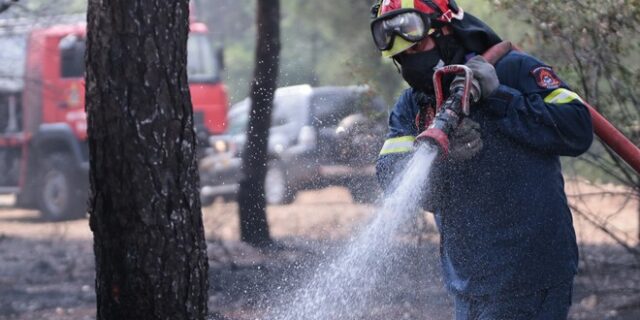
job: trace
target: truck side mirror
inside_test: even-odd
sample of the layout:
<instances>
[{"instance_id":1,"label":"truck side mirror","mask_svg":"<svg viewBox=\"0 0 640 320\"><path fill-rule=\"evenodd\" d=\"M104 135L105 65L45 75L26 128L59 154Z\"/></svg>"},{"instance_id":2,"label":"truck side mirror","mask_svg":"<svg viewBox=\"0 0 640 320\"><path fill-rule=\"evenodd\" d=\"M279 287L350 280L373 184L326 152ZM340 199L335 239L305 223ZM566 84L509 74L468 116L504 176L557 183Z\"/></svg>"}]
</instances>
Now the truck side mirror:
<instances>
[{"instance_id":1,"label":"truck side mirror","mask_svg":"<svg viewBox=\"0 0 640 320\"><path fill-rule=\"evenodd\" d=\"M218 63L219 70L224 70L225 66L224 57L224 51L222 47L218 47L216 50L215 55L216 53L216 59Z\"/></svg>"}]
</instances>

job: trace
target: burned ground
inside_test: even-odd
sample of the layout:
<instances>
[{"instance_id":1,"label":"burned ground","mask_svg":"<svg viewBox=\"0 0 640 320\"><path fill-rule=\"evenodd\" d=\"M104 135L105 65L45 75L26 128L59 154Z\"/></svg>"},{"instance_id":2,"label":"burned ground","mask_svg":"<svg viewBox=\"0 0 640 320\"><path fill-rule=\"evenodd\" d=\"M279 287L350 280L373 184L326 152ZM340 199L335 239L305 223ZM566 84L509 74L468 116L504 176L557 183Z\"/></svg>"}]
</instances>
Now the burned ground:
<instances>
[{"instance_id":1,"label":"burned ground","mask_svg":"<svg viewBox=\"0 0 640 320\"><path fill-rule=\"evenodd\" d=\"M292 205L268 207L268 215L276 245L266 250L258 250L239 242L237 231L237 204L218 201L203 210L210 258L210 295L209 304L213 319L259 319L278 293L290 291L308 273L308 269L342 243L357 226L365 224L373 212L373 207L353 203L347 191L341 188L329 188L320 191L304 192ZM17 210L10 207L11 198L0 198L0 319L95 319L94 267L92 237L86 220L52 223L40 222L35 211ZM581 265L574 289L574 303L571 319L640 319L640 261L581 218L576 216L575 223L581 245ZM392 267L393 272L376 288L368 319L451 319L451 302L443 289L439 275L437 234L430 220L416 217L416 224L404 228L407 236L397 242L403 249L402 264ZM596 212L625 204L622 213L609 218L609 222L631 238L637 234L637 202L626 203L620 196L610 195L591 200L589 207Z\"/></svg>"}]
</instances>

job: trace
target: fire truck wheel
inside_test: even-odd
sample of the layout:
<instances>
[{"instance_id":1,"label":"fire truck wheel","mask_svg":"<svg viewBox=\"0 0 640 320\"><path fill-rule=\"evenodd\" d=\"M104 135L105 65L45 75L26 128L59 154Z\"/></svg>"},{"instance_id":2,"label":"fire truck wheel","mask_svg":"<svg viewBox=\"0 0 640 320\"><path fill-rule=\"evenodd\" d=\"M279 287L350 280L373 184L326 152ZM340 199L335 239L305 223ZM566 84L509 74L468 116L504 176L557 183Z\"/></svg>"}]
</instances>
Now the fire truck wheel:
<instances>
[{"instance_id":1,"label":"fire truck wheel","mask_svg":"<svg viewBox=\"0 0 640 320\"><path fill-rule=\"evenodd\" d=\"M38 199L39 207L45 219L53 221L57 221L83 217L86 211L85 208L87 188L82 188L82 181L78 169L73 166L75 162L70 155L59 153L54 153L45 158L42 164L40 175L40 186L38 194Z\"/></svg>"}]
</instances>

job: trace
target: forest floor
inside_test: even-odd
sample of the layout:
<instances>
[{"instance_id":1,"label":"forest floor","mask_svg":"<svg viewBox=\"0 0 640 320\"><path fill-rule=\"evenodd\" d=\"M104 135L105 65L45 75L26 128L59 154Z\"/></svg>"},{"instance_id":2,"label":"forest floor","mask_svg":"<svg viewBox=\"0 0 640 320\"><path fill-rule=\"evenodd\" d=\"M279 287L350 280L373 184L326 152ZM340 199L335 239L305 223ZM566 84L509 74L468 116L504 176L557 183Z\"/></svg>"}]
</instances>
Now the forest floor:
<instances>
[{"instance_id":1,"label":"forest floor","mask_svg":"<svg viewBox=\"0 0 640 320\"><path fill-rule=\"evenodd\" d=\"M290 288L294 278L303 281L304 272L333 248L341 246L354 229L365 224L375 211L372 206L353 203L347 189L332 187L321 190L302 192L292 205L268 207L268 216L272 235L277 244L273 249L259 250L239 242L236 203L218 201L203 209L210 261L210 293L209 306L213 319L244 320L262 319L269 297L282 286ZM54 223L39 221L37 211L12 209L12 197L0 197L0 319L32 320L95 319L94 264L91 233L86 219ZM574 286L574 299L570 319L640 319L640 261L580 216L575 216L575 223L581 250L580 270ZM416 223L405 227L408 236L401 265L391 268L392 272L383 281L383 294L373 295L384 298L373 304L366 319L451 319L452 304L441 283L438 260L438 236L429 215L416 217ZM583 209L588 207L594 218L607 222L610 229L629 244L631 250L637 250L638 218L638 203L627 198L624 190L610 186L590 186L583 183L569 183L567 189L573 204ZM591 195L584 200L571 196L578 193Z\"/></svg>"}]
</instances>

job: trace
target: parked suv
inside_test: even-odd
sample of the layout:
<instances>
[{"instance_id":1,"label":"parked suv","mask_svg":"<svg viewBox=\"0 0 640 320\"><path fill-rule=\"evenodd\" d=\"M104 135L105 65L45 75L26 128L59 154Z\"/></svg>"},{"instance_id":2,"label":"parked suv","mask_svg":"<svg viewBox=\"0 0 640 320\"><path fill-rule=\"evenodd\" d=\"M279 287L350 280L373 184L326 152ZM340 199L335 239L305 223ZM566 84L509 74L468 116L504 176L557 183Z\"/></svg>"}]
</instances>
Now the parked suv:
<instances>
[{"instance_id":1,"label":"parked suv","mask_svg":"<svg viewBox=\"0 0 640 320\"><path fill-rule=\"evenodd\" d=\"M269 161L266 182L266 199L269 204L284 204L292 202L297 191L301 190L322 188L331 185L339 185L348 187L355 201L363 202L373 200L377 194L374 163L383 142L386 125L387 112L383 99L365 86L335 87L312 87L307 84L276 89L268 147ZM241 154L246 138L246 127L248 122L250 103L248 98L231 107L228 116L228 131L223 135L211 137L212 152L201 161L201 171L203 204L220 195L231 197L235 196L241 176Z\"/></svg>"}]
</instances>

